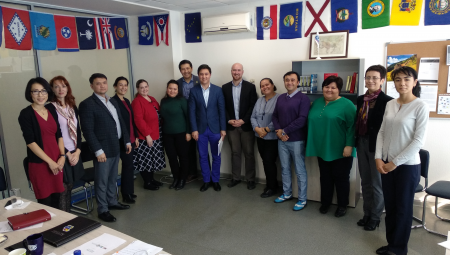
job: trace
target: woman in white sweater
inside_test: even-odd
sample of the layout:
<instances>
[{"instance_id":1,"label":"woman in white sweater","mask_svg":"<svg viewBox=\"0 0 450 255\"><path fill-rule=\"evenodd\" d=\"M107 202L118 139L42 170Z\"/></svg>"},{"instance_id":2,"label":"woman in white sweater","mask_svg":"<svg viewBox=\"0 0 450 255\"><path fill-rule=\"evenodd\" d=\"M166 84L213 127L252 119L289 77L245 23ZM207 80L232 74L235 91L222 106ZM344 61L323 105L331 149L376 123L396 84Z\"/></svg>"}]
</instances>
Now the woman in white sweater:
<instances>
[{"instance_id":1,"label":"woman in white sweater","mask_svg":"<svg viewBox=\"0 0 450 255\"><path fill-rule=\"evenodd\" d=\"M382 175L382 183L385 203L386 217L386 236L388 245L380 248L376 251L377 254L402 255L407 254L407 247L411 229L414 197L415 190L420 180L420 163L419 151L424 144L429 114L428 105L420 99L420 85L417 79L417 72L409 67L402 67L393 71L391 75L400 98L392 100L387 103L383 121L377 137L375 158L377 169Z\"/></svg>"}]
</instances>

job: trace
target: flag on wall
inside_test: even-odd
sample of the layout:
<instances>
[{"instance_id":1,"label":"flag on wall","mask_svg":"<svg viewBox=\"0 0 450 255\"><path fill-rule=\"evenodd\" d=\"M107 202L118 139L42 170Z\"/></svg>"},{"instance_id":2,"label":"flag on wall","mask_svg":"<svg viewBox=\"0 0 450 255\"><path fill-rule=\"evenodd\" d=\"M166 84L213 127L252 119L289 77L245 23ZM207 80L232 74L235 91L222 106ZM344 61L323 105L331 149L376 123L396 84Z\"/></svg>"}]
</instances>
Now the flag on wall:
<instances>
[{"instance_id":1,"label":"flag on wall","mask_svg":"<svg viewBox=\"0 0 450 255\"><path fill-rule=\"evenodd\" d=\"M411 26L418 26L421 14L423 0L393 0L390 21L390 25Z\"/></svg>"},{"instance_id":2,"label":"flag on wall","mask_svg":"<svg viewBox=\"0 0 450 255\"><path fill-rule=\"evenodd\" d=\"M0 5L0 47L2 44L2 35L3 27L2 20L3 22L2 13L2 8Z\"/></svg>"},{"instance_id":3,"label":"flag on wall","mask_svg":"<svg viewBox=\"0 0 450 255\"><path fill-rule=\"evenodd\" d=\"M186 43L191 43L202 42L202 38L201 36L202 32L201 23L201 13L199 12L197 13L186 13L185 16L185 31Z\"/></svg>"},{"instance_id":4,"label":"flag on wall","mask_svg":"<svg viewBox=\"0 0 450 255\"><path fill-rule=\"evenodd\" d=\"M448 0L426 0L425 7L425 16L424 23L426 26L431 25L445 25L450 24L450 1Z\"/></svg>"},{"instance_id":5,"label":"flag on wall","mask_svg":"<svg viewBox=\"0 0 450 255\"><path fill-rule=\"evenodd\" d=\"M153 45L153 16L144 16L142 17L138 17L139 38L139 44L142 45Z\"/></svg>"},{"instance_id":6,"label":"flag on wall","mask_svg":"<svg viewBox=\"0 0 450 255\"><path fill-rule=\"evenodd\" d=\"M389 26L390 18L390 0L362 0L362 29L366 29L387 26Z\"/></svg>"},{"instance_id":7,"label":"flag on wall","mask_svg":"<svg viewBox=\"0 0 450 255\"><path fill-rule=\"evenodd\" d=\"M31 25L31 29L33 38L33 48L37 50L55 50L57 43L55 25L53 15L44 13L34 12L30 11L29 13Z\"/></svg>"},{"instance_id":8,"label":"flag on wall","mask_svg":"<svg viewBox=\"0 0 450 255\"><path fill-rule=\"evenodd\" d=\"M305 27L304 29L305 33L304 37L306 37L312 32L328 32L331 27L331 13L330 0L316 0L314 1L306 1L305 18Z\"/></svg>"},{"instance_id":9,"label":"flag on wall","mask_svg":"<svg viewBox=\"0 0 450 255\"><path fill-rule=\"evenodd\" d=\"M302 20L302 10L303 2L296 2L298 3L282 4L280 6L279 29L279 39L288 39L301 38L302 32L301 34Z\"/></svg>"},{"instance_id":10,"label":"flag on wall","mask_svg":"<svg viewBox=\"0 0 450 255\"><path fill-rule=\"evenodd\" d=\"M257 40L268 40L266 39L274 40L278 38L278 30L277 32L278 27L277 23L278 19L278 5L271 5L269 6L262 6L256 8L256 16L257 36Z\"/></svg>"},{"instance_id":11,"label":"flag on wall","mask_svg":"<svg viewBox=\"0 0 450 255\"><path fill-rule=\"evenodd\" d=\"M76 17L76 22L78 34L78 41L80 50L89 50L96 49L96 36L94 22L94 18L78 17Z\"/></svg>"},{"instance_id":12,"label":"flag on wall","mask_svg":"<svg viewBox=\"0 0 450 255\"><path fill-rule=\"evenodd\" d=\"M159 46L161 42L164 42L168 47L169 43L169 35L168 31L169 25L168 27L169 20L169 16L170 15L166 14L164 15L160 15L154 16L154 25L155 37L156 45Z\"/></svg>"},{"instance_id":13,"label":"flag on wall","mask_svg":"<svg viewBox=\"0 0 450 255\"><path fill-rule=\"evenodd\" d=\"M349 33L356 33L358 24L358 5L357 0L331 0L331 25L332 31L349 30Z\"/></svg>"},{"instance_id":14,"label":"flag on wall","mask_svg":"<svg viewBox=\"0 0 450 255\"><path fill-rule=\"evenodd\" d=\"M29 14L28 11L2 7L3 21L4 31L5 37L5 47L10 49L21 50L31 50L32 46Z\"/></svg>"},{"instance_id":15,"label":"flag on wall","mask_svg":"<svg viewBox=\"0 0 450 255\"><path fill-rule=\"evenodd\" d=\"M72 16L54 15L55 27L56 30L57 44L58 51L65 52L75 52L79 51L78 43L75 17Z\"/></svg>"},{"instance_id":16,"label":"flag on wall","mask_svg":"<svg viewBox=\"0 0 450 255\"><path fill-rule=\"evenodd\" d=\"M110 18L110 21L111 27L113 31L113 37L115 49L120 49L129 48L128 32L127 30L125 18Z\"/></svg>"},{"instance_id":17,"label":"flag on wall","mask_svg":"<svg viewBox=\"0 0 450 255\"><path fill-rule=\"evenodd\" d=\"M114 42L113 33L111 30L110 18L94 18L94 23L96 31L97 43L97 49L114 49Z\"/></svg>"}]
</instances>

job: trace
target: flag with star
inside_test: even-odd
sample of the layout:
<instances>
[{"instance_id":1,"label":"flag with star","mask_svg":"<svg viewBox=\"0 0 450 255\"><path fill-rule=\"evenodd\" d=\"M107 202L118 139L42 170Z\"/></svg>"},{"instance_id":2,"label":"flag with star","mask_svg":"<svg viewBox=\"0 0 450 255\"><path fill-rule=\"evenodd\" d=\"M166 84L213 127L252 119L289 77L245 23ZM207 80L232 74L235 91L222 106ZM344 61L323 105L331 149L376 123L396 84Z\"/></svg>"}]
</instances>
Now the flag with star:
<instances>
[{"instance_id":1,"label":"flag with star","mask_svg":"<svg viewBox=\"0 0 450 255\"><path fill-rule=\"evenodd\" d=\"M29 13L31 24L31 29L33 37L33 48L37 50L49 50L51 51L56 49L57 42L56 35L54 19L52 14L43 13L30 11Z\"/></svg>"},{"instance_id":2,"label":"flag with star","mask_svg":"<svg viewBox=\"0 0 450 255\"><path fill-rule=\"evenodd\" d=\"M55 26L57 37L57 45L58 51L65 52L75 52L79 51L78 41L77 36L76 21L74 16L54 15Z\"/></svg>"},{"instance_id":3,"label":"flag with star","mask_svg":"<svg viewBox=\"0 0 450 255\"><path fill-rule=\"evenodd\" d=\"M202 38L201 35L202 31L201 24L201 13L199 12L197 13L186 13L185 16L185 31L186 43L193 43L202 42Z\"/></svg>"},{"instance_id":4,"label":"flag with star","mask_svg":"<svg viewBox=\"0 0 450 255\"><path fill-rule=\"evenodd\" d=\"M31 31L30 20L28 11L15 9L12 8L2 7L3 20L3 24L5 37L5 47L9 49L22 50L31 50L32 46Z\"/></svg>"}]
</instances>

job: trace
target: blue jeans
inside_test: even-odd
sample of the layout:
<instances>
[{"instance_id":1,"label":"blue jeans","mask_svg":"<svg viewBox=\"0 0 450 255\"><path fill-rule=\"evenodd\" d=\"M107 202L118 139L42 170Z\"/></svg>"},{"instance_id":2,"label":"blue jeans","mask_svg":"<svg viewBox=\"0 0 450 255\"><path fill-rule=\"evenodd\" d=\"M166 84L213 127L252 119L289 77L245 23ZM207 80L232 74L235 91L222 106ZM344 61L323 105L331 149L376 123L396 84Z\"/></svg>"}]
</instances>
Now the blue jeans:
<instances>
[{"instance_id":1,"label":"blue jeans","mask_svg":"<svg viewBox=\"0 0 450 255\"><path fill-rule=\"evenodd\" d=\"M305 145L304 141L300 141L284 142L278 139L278 146L279 156L281 164L282 170L282 175L283 191L285 196L292 196L292 186L291 163L292 158L295 168L295 172L297 177L298 191L298 200L306 201L307 197L307 174L305 166Z\"/></svg>"},{"instance_id":2,"label":"blue jeans","mask_svg":"<svg viewBox=\"0 0 450 255\"><path fill-rule=\"evenodd\" d=\"M197 141L199 153L200 163L201 168L204 182L208 184L211 180L214 182L219 182L220 177L220 173L221 157L218 153L218 143L221 137L220 132L219 134L215 134L210 131L209 127L207 127L204 133L199 135L198 141ZM211 170L208 159L208 141L211 148L211 152L213 160L212 165L212 170Z\"/></svg>"}]
</instances>

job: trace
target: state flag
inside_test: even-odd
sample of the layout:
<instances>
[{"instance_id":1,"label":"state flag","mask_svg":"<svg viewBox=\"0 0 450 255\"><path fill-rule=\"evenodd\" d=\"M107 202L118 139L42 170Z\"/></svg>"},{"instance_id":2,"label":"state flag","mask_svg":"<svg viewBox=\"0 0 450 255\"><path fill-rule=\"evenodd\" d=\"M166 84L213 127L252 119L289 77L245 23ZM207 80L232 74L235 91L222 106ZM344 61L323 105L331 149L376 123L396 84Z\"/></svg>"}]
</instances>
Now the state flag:
<instances>
[{"instance_id":1,"label":"state flag","mask_svg":"<svg viewBox=\"0 0 450 255\"><path fill-rule=\"evenodd\" d=\"M168 46L169 44L169 35L168 31L169 25L168 27L169 20L169 16L170 15L166 14L164 15L160 15L154 16L154 28L156 45L159 46L160 43L163 42Z\"/></svg>"},{"instance_id":2,"label":"state flag","mask_svg":"<svg viewBox=\"0 0 450 255\"><path fill-rule=\"evenodd\" d=\"M5 47L10 49L21 50L31 50L32 47L31 30L30 20L28 11L15 9L6 7L2 7L3 20L3 24L5 37Z\"/></svg>"},{"instance_id":3,"label":"state flag","mask_svg":"<svg viewBox=\"0 0 450 255\"><path fill-rule=\"evenodd\" d=\"M139 41L139 45L153 45L153 16L141 16L143 17L138 17Z\"/></svg>"},{"instance_id":4,"label":"state flag","mask_svg":"<svg viewBox=\"0 0 450 255\"><path fill-rule=\"evenodd\" d=\"M302 12L303 2L295 2L297 3L284 4L280 4L279 31L279 39L288 39L301 38L302 36L301 30L302 24Z\"/></svg>"},{"instance_id":5,"label":"state flag","mask_svg":"<svg viewBox=\"0 0 450 255\"><path fill-rule=\"evenodd\" d=\"M450 24L450 1L448 0L426 0L425 9L424 25L426 26L431 25L446 25Z\"/></svg>"},{"instance_id":6,"label":"state flag","mask_svg":"<svg viewBox=\"0 0 450 255\"><path fill-rule=\"evenodd\" d=\"M393 0L390 21L390 25L409 26L418 26L420 20L423 0Z\"/></svg>"},{"instance_id":7,"label":"state flag","mask_svg":"<svg viewBox=\"0 0 450 255\"><path fill-rule=\"evenodd\" d=\"M305 18L305 24L304 22L305 27L304 29L305 33L304 37L308 37L310 33L322 32L326 32L330 31L331 27L331 13L330 0L316 0L314 1L306 1Z\"/></svg>"},{"instance_id":8,"label":"state flag","mask_svg":"<svg viewBox=\"0 0 450 255\"><path fill-rule=\"evenodd\" d=\"M94 22L94 18L78 17L76 17L76 22L78 34L78 41L80 50L89 50L96 49L97 45L96 44L96 36Z\"/></svg>"},{"instance_id":9,"label":"state flag","mask_svg":"<svg viewBox=\"0 0 450 255\"><path fill-rule=\"evenodd\" d=\"M202 13L199 12L195 13L186 13L185 16L185 37L186 43L191 43L202 42L202 38L201 36L202 32L201 23L201 14Z\"/></svg>"},{"instance_id":10,"label":"state flag","mask_svg":"<svg viewBox=\"0 0 450 255\"><path fill-rule=\"evenodd\" d=\"M51 14L35 12L30 11L29 13L31 25L31 29L33 37L33 48L37 50L55 50L57 43L55 25L53 15Z\"/></svg>"},{"instance_id":11,"label":"state flag","mask_svg":"<svg viewBox=\"0 0 450 255\"><path fill-rule=\"evenodd\" d=\"M349 30L349 33L356 33L358 24L358 5L357 0L331 0L331 25L332 31L336 31Z\"/></svg>"},{"instance_id":12,"label":"state flag","mask_svg":"<svg viewBox=\"0 0 450 255\"><path fill-rule=\"evenodd\" d=\"M390 20L390 0L362 0L362 29L367 29L380 27L389 26Z\"/></svg>"},{"instance_id":13,"label":"state flag","mask_svg":"<svg viewBox=\"0 0 450 255\"><path fill-rule=\"evenodd\" d=\"M129 48L128 32L127 29L125 18L110 18L110 21L111 27L113 31L114 48L117 49L122 49Z\"/></svg>"},{"instance_id":14,"label":"state flag","mask_svg":"<svg viewBox=\"0 0 450 255\"><path fill-rule=\"evenodd\" d=\"M79 50L78 43L75 17L73 16L54 15L55 26L57 37L57 45L58 51L65 52L78 52Z\"/></svg>"},{"instance_id":15,"label":"state flag","mask_svg":"<svg viewBox=\"0 0 450 255\"><path fill-rule=\"evenodd\" d=\"M278 38L278 5L271 5L269 6L262 6L256 8L256 16L257 36L257 40L268 40L266 39L275 40Z\"/></svg>"},{"instance_id":16,"label":"state flag","mask_svg":"<svg viewBox=\"0 0 450 255\"><path fill-rule=\"evenodd\" d=\"M2 20L3 22L2 13L2 8L0 5L0 46L2 45L2 41L3 27Z\"/></svg>"},{"instance_id":17,"label":"state flag","mask_svg":"<svg viewBox=\"0 0 450 255\"><path fill-rule=\"evenodd\" d=\"M111 30L110 18L95 18L94 20L96 29L97 45L97 49L113 49L115 48L114 43L114 36L112 31Z\"/></svg>"}]
</instances>

